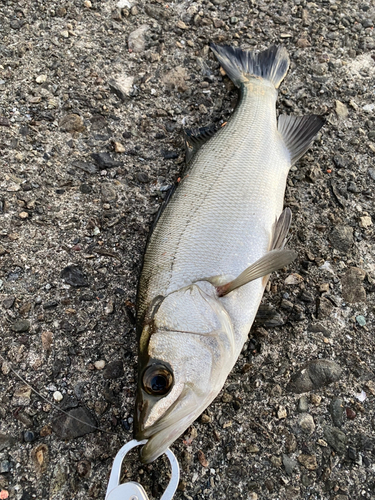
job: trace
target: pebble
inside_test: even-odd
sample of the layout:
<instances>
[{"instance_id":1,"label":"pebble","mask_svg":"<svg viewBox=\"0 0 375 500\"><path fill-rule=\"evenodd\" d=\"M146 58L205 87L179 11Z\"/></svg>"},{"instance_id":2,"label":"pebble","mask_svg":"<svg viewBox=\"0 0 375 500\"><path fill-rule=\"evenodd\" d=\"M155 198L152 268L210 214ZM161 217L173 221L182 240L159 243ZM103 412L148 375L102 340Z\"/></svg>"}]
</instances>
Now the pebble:
<instances>
[{"instance_id":1,"label":"pebble","mask_svg":"<svg viewBox=\"0 0 375 500\"><path fill-rule=\"evenodd\" d=\"M348 407L346 409L346 415L349 420L354 420L356 416L356 412L352 409Z\"/></svg>"},{"instance_id":2,"label":"pebble","mask_svg":"<svg viewBox=\"0 0 375 500\"><path fill-rule=\"evenodd\" d=\"M57 402L61 402L63 400L63 396L61 392L59 391L55 391L53 394L53 399Z\"/></svg>"},{"instance_id":3,"label":"pebble","mask_svg":"<svg viewBox=\"0 0 375 500\"><path fill-rule=\"evenodd\" d=\"M311 415L306 413L307 414L302 414L299 420L299 424L302 430L307 433L310 434L314 433L315 428L315 424L312 416Z\"/></svg>"},{"instance_id":4,"label":"pebble","mask_svg":"<svg viewBox=\"0 0 375 500\"><path fill-rule=\"evenodd\" d=\"M357 322L359 326L364 327L366 324L366 320L364 316L362 315L357 315L356 318L356 322Z\"/></svg>"},{"instance_id":5,"label":"pebble","mask_svg":"<svg viewBox=\"0 0 375 500\"><path fill-rule=\"evenodd\" d=\"M71 265L66 267L61 271L60 276L66 283L77 288L90 286L80 266Z\"/></svg>"},{"instance_id":6,"label":"pebble","mask_svg":"<svg viewBox=\"0 0 375 500\"><path fill-rule=\"evenodd\" d=\"M17 320L13 323L12 328L13 331L18 333L27 332L30 328L30 321L24 319L21 319Z\"/></svg>"},{"instance_id":7,"label":"pebble","mask_svg":"<svg viewBox=\"0 0 375 500\"><path fill-rule=\"evenodd\" d=\"M95 418L87 408L79 407L68 411L64 414L59 415L56 419L52 421L52 430L62 439L72 439L95 431L96 423Z\"/></svg>"},{"instance_id":8,"label":"pebble","mask_svg":"<svg viewBox=\"0 0 375 500\"><path fill-rule=\"evenodd\" d=\"M97 370L103 370L106 365L106 364L105 360L99 360L94 362L94 365Z\"/></svg>"},{"instance_id":9,"label":"pebble","mask_svg":"<svg viewBox=\"0 0 375 500\"><path fill-rule=\"evenodd\" d=\"M363 281L366 275L365 271L359 268L355 267L349 268L341 279L342 289L342 295L345 302L348 303L366 302L366 291L362 284Z\"/></svg>"},{"instance_id":10,"label":"pebble","mask_svg":"<svg viewBox=\"0 0 375 500\"><path fill-rule=\"evenodd\" d=\"M0 432L0 451L2 451L4 449L11 448L16 442L16 438L8 434L6 434L2 432Z\"/></svg>"},{"instance_id":11,"label":"pebble","mask_svg":"<svg viewBox=\"0 0 375 500\"><path fill-rule=\"evenodd\" d=\"M209 467L209 463L205 456L204 452L202 450L198 450L197 455L198 460L202 466L206 468Z\"/></svg>"},{"instance_id":12,"label":"pebble","mask_svg":"<svg viewBox=\"0 0 375 500\"><path fill-rule=\"evenodd\" d=\"M310 398L311 403L315 405L316 406L320 405L322 399L320 395L316 394L312 394L311 393Z\"/></svg>"},{"instance_id":13,"label":"pebble","mask_svg":"<svg viewBox=\"0 0 375 500\"><path fill-rule=\"evenodd\" d=\"M23 433L23 437L25 442L33 442L35 439L35 435L33 431L28 430Z\"/></svg>"},{"instance_id":14,"label":"pebble","mask_svg":"<svg viewBox=\"0 0 375 500\"><path fill-rule=\"evenodd\" d=\"M123 153L127 150L126 149L120 142L114 141L113 145L116 153Z\"/></svg>"},{"instance_id":15,"label":"pebble","mask_svg":"<svg viewBox=\"0 0 375 500\"><path fill-rule=\"evenodd\" d=\"M123 377L124 373L123 362L120 360L116 360L107 364L104 370L103 371L103 378L106 379L117 379Z\"/></svg>"},{"instance_id":16,"label":"pebble","mask_svg":"<svg viewBox=\"0 0 375 500\"><path fill-rule=\"evenodd\" d=\"M318 389L325 386L340 379L342 372L342 370L338 364L330 360L322 359L318 360L314 360L309 362L305 365L292 376L291 381L287 384L287 389L292 392L297 393L307 392Z\"/></svg>"},{"instance_id":17,"label":"pebble","mask_svg":"<svg viewBox=\"0 0 375 500\"><path fill-rule=\"evenodd\" d=\"M79 161L74 161L72 164L72 166L77 168L81 170L90 174L94 174L98 172L99 170L98 166L93 164L94 163L90 163L78 160Z\"/></svg>"},{"instance_id":18,"label":"pebble","mask_svg":"<svg viewBox=\"0 0 375 500\"><path fill-rule=\"evenodd\" d=\"M112 168L119 167L123 165L123 162L117 161L113 159L109 153L108 153L102 152L104 153L92 153L91 156L99 167L101 169L107 169Z\"/></svg>"},{"instance_id":19,"label":"pebble","mask_svg":"<svg viewBox=\"0 0 375 500\"><path fill-rule=\"evenodd\" d=\"M335 111L337 115L340 119L344 119L348 117L349 113L347 108L345 104L338 100L336 100L335 103Z\"/></svg>"},{"instance_id":20,"label":"pebble","mask_svg":"<svg viewBox=\"0 0 375 500\"><path fill-rule=\"evenodd\" d=\"M366 228L370 227L373 223L372 224L372 220L370 216L362 216L364 217L360 217L360 221L359 224L361 228Z\"/></svg>"},{"instance_id":21,"label":"pebble","mask_svg":"<svg viewBox=\"0 0 375 500\"><path fill-rule=\"evenodd\" d=\"M92 2L89 0L85 0L83 3L84 7L90 9L92 8Z\"/></svg>"},{"instance_id":22,"label":"pebble","mask_svg":"<svg viewBox=\"0 0 375 500\"><path fill-rule=\"evenodd\" d=\"M77 114L69 114L67 115L66 115L60 120L59 125L60 129L66 132L82 132L85 130L85 126L82 118Z\"/></svg>"},{"instance_id":23,"label":"pebble","mask_svg":"<svg viewBox=\"0 0 375 500\"><path fill-rule=\"evenodd\" d=\"M335 427L341 427L343 423L344 414L344 410L343 401L341 398L337 397L332 399L329 406L329 410Z\"/></svg>"},{"instance_id":24,"label":"pebble","mask_svg":"<svg viewBox=\"0 0 375 500\"><path fill-rule=\"evenodd\" d=\"M318 319L323 319L329 317L333 311L334 307L332 303L328 298L323 296L323 297L318 298Z\"/></svg>"},{"instance_id":25,"label":"pebble","mask_svg":"<svg viewBox=\"0 0 375 500\"><path fill-rule=\"evenodd\" d=\"M353 228L349 226L343 225L339 225L334 227L330 234L329 239L334 248L344 253L347 253L353 245Z\"/></svg>"},{"instance_id":26,"label":"pebble","mask_svg":"<svg viewBox=\"0 0 375 500\"><path fill-rule=\"evenodd\" d=\"M307 396L303 396L299 399L298 404L298 411L301 413L307 412L309 406L308 401L308 400Z\"/></svg>"},{"instance_id":27,"label":"pebble","mask_svg":"<svg viewBox=\"0 0 375 500\"><path fill-rule=\"evenodd\" d=\"M91 470L91 464L88 460L84 459L82 460L80 460L77 464L77 472L79 476L84 478L88 477Z\"/></svg>"},{"instance_id":28,"label":"pebble","mask_svg":"<svg viewBox=\"0 0 375 500\"><path fill-rule=\"evenodd\" d=\"M345 434L341 430L336 427L324 426L323 429L325 439L327 442L337 453L344 454L346 449L347 438Z\"/></svg>"},{"instance_id":29,"label":"pebble","mask_svg":"<svg viewBox=\"0 0 375 500\"><path fill-rule=\"evenodd\" d=\"M371 179L375 181L375 169L373 168L369 168L367 172Z\"/></svg>"},{"instance_id":30,"label":"pebble","mask_svg":"<svg viewBox=\"0 0 375 500\"><path fill-rule=\"evenodd\" d=\"M105 183L103 183L100 188L101 192L101 198L103 203L114 203L117 199L117 192L112 185Z\"/></svg>"},{"instance_id":31,"label":"pebble","mask_svg":"<svg viewBox=\"0 0 375 500\"><path fill-rule=\"evenodd\" d=\"M298 456L298 462L306 468L306 469L311 470L316 470L318 467L316 456L314 455L312 455L302 454Z\"/></svg>"},{"instance_id":32,"label":"pebble","mask_svg":"<svg viewBox=\"0 0 375 500\"><path fill-rule=\"evenodd\" d=\"M36 78L36 82L40 84L43 83L47 81L47 75L43 74L42 75L38 75Z\"/></svg>"},{"instance_id":33,"label":"pebble","mask_svg":"<svg viewBox=\"0 0 375 500\"><path fill-rule=\"evenodd\" d=\"M280 406L278 409L277 414L278 419L283 419L287 418L287 412L285 408L285 407Z\"/></svg>"},{"instance_id":34,"label":"pebble","mask_svg":"<svg viewBox=\"0 0 375 500\"><path fill-rule=\"evenodd\" d=\"M293 471L297 466L297 461L285 454L283 454L283 459L282 457L284 467L286 472L288 475L292 475Z\"/></svg>"},{"instance_id":35,"label":"pebble","mask_svg":"<svg viewBox=\"0 0 375 500\"><path fill-rule=\"evenodd\" d=\"M11 464L8 460L4 460L0 462L0 474L2 474L10 472L11 468Z\"/></svg>"},{"instance_id":36,"label":"pebble","mask_svg":"<svg viewBox=\"0 0 375 500\"><path fill-rule=\"evenodd\" d=\"M129 76L124 74L116 77L116 78L109 80L108 85L109 83L110 90L116 94L121 100L126 101L131 95L133 91L134 76Z\"/></svg>"},{"instance_id":37,"label":"pebble","mask_svg":"<svg viewBox=\"0 0 375 500\"><path fill-rule=\"evenodd\" d=\"M19 217L22 219L25 219L29 217L29 213L24 211L23 211L19 213Z\"/></svg>"},{"instance_id":38,"label":"pebble","mask_svg":"<svg viewBox=\"0 0 375 500\"><path fill-rule=\"evenodd\" d=\"M140 26L137 29L130 33L129 37L128 38L128 48L133 52L139 53L144 51L145 49L145 33L150 29L150 25L144 24Z\"/></svg>"}]
</instances>

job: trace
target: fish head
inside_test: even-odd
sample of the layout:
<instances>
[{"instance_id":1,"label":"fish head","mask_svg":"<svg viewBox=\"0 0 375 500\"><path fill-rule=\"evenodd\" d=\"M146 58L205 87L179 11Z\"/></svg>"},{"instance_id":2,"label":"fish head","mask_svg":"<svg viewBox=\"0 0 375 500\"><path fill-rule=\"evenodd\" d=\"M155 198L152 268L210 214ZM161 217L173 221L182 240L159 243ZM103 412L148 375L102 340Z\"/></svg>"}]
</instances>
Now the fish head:
<instances>
[{"instance_id":1,"label":"fish head","mask_svg":"<svg viewBox=\"0 0 375 500\"><path fill-rule=\"evenodd\" d=\"M190 285L159 300L158 304L153 306L151 313L142 330L140 341L138 388L136 403L135 422L135 437L139 440L148 439L141 452L142 462L150 463L163 453L170 444L177 439L214 399L221 389L235 361L233 327L228 314L216 296L206 293L198 285Z\"/></svg>"}]
</instances>

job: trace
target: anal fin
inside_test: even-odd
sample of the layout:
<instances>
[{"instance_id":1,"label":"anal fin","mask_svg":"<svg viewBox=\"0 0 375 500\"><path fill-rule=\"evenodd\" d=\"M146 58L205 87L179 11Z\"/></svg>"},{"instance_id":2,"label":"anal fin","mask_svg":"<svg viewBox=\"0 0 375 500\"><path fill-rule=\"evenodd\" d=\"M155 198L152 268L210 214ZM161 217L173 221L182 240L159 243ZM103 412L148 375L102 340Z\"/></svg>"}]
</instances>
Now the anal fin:
<instances>
[{"instance_id":1,"label":"anal fin","mask_svg":"<svg viewBox=\"0 0 375 500\"><path fill-rule=\"evenodd\" d=\"M284 115L280 115L278 121L278 130L282 137L291 156L291 163L294 164L307 151L316 135L324 124L325 120L321 116L315 115L298 116Z\"/></svg>"},{"instance_id":2,"label":"anal fin","mask_svg":"<svg viewBox=\"0 0 375 500\"><path fill-rule=\"evenodd\" d=\"M286 238L290 227L292 218L292 213L289 207L285 208L276 222L271 243L270 250L279 249L283 248L286 242Z\"/></svg>"}]
</instances>

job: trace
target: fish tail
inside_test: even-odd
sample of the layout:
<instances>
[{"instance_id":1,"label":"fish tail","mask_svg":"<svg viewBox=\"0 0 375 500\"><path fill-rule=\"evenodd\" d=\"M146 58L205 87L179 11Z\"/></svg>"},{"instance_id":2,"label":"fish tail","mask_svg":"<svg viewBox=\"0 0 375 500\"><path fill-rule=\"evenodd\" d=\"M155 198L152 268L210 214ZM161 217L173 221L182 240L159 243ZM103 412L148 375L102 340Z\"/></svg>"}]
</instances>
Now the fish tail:
<instances>
[{"instance_id":1,"label":"fish tail","mask_svg":"<svg viewBox=\"0 0 375 500\"><path fill-rule=\"evenodd\" d=\"M211 48L221 65L234 84L239 87L242 84L248 82L251 77L259 77L271 81L277 90L287 72L289 67L289 57L285 48L281 46L272 46L266 50L258 53L251 51L229 46L217 46L211 42Z\"/></svg>"}]
</instances>

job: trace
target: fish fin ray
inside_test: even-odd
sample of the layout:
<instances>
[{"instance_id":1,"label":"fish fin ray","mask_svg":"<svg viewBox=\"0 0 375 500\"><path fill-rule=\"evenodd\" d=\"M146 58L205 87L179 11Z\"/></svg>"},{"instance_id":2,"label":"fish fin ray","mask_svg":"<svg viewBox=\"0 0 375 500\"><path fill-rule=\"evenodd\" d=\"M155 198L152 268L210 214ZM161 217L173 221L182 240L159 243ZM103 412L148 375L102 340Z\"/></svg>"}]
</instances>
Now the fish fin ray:
<instances>
[{"instance_id":1,"label":"fish fin ray","mask_svg":"<svg viewBox=\"0 0 375 500\"><path fill-rule=\"evenodd\" d=\"M258 53L251 51L229 46L219 46L211 43L210 46L222 67L236 86L240 87L241 84L248 82L251 77L260 77L272 82L277 90L287 72L289 67L289 57L285 48L281 46L272 46L266 50Z\"/></svg>"},{"instance_id":2,"label":"fish fin ray","mask_svg":"<svg viewBox=\"0 0 375 500\"><path fill-rule=\"evenodd\" d=\"M204 144L216 133L216 126L212 124L208 126L199 128L191 129L184 129L185 149L186 154L185 159L186 165L188 165L196 153L201 147Z\"/></svg>"},{"instance_id":3,"label":"fish fin ray","mask_svg":"<svg viewBox=\"0 0 375 500\"><path fill-rule=\"evenodd\" d=\"M325 122L324 118L318 115L295 116L283 114L279 116L278 123L278 130L282 137L291 156L291 163L293 164L308 150L311 145L313 140Z\"/></svg>"},{"instance_id":4,"label":"fish fin ray","mask_svg":"<svg viewBox=\"0 0 375 500\"><path fill-rule=\"evenodd\" d=\"M282 249L286 243L286 239L291 223L292 217L292 213L290 208L285 208L276 222L272 239L271 244L271 250L278 249Z\"/></svg>"},{"instance_id":5,"label":"fish fin ray","mask_svg":"<svg viewBox=\"0 0 375 500\"><path fill-rule=\"evenodd\" d=\"M268 275L272 272L277 270L291 263L295 259L297 255L294 251L280 248L282 249L278 249L272 250L259 259L244 271L234 280L221 286L217 287L217 292L219 296L223 296L240 287L254 280Z\"/></svg>"}]
</instances>

